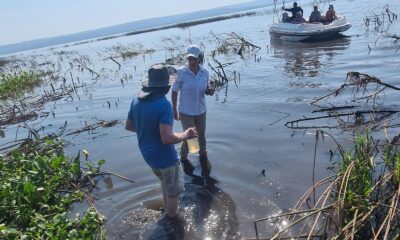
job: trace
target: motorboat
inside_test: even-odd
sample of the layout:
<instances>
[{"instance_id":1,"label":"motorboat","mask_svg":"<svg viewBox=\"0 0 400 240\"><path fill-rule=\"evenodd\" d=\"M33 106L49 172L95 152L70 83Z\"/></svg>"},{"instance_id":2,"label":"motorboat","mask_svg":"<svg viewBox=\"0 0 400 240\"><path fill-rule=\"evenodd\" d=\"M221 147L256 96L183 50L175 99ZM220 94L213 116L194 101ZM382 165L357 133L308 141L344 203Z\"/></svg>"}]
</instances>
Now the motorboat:
<instances>
[{"instance_id":1,"label":"motorboat","mask_svg":"<svg viewBox=\"0 0 400 240\"><path fill-rule=\"evenodd\" d=\"M336 20L329 23L295 23L283 22L272 24L269 30L270 33L273 38L278 38L284 41L293 41L291 42L303 41L324 40L329 39L334 36L349 29L351 25L344 16L337 16Z\"/></svg>"}]
</instances>

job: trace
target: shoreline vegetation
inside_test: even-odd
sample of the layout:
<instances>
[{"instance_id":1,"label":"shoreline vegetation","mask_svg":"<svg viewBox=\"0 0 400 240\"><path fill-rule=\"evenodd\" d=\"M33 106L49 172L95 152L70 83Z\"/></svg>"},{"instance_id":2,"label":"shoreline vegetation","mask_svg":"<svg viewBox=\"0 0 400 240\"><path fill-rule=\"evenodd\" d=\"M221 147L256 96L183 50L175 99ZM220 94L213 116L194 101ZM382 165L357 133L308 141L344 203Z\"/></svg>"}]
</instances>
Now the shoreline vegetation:
<instances>
[{"instance_id":1,"label":"shoreline vegetation","mask_svg":"<svg viewBox=\"0 0 400 240\"><path fill-rule=\"evenodd\" d=\"M319 181L306 191L289 212L275 216L255 220L254 224L257 240L300 238L311 239L400 239L400 215L399 211L400 191L400 153L398 149L400 134L382 144L372 138L366 129L366 133L355 133L353 140L354 147L347 150L339 143L337 147L339 160L333 166L336 173ZM272 233L271 238L261 237L261 226L267 226L272 222L282 227L267 232ZM325 132L317 129L315 145L325 137L333 137ZM318 197L315 196L318 190Z\"/></svg>"},{"instance_id":2,"label":"shoreline vegetation","mask_svg":"<svg viewBox=\"0 0 400 240\"><path fill-rule=\"evenodd\" d=\"M104 224L106 219L93 206L94 197L91 193L97 182L96 178L103 173L99 170L106 160L100 160L95 164L81 160L80 151L74 159L70 158L63 153L64 142L57 138L46 137L41 139L26 141L17 148L4 155L0 155L0 238L8 240L17 239L106 239ZM71 217L72 206L75 202L80 202L85 198L90 206L85 213L77 213ZM83 154L87 160L88 154L84 149Z\"/></svg>"}]
</instances>

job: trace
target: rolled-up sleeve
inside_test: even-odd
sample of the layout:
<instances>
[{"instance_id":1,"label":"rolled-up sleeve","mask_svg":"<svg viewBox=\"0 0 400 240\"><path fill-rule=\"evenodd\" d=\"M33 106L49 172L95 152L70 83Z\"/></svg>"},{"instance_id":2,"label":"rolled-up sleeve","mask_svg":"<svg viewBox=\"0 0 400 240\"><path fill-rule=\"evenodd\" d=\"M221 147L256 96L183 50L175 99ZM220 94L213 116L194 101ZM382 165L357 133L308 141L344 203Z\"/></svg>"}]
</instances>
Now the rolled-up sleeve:
<instances>
[{"instance_id":1,"label":"rolled-up sleeve","mask_svg":"<svg viewBox=\"0 0 400 240\"><path fill-rule=\"evenodd\" d=\"M179 92L181 90L182 84L182 76L183 72L182 69L178 69L177 74L177 79L175 81L172 86L172 91L177 92Z\"/></svg>"}]
</instances>

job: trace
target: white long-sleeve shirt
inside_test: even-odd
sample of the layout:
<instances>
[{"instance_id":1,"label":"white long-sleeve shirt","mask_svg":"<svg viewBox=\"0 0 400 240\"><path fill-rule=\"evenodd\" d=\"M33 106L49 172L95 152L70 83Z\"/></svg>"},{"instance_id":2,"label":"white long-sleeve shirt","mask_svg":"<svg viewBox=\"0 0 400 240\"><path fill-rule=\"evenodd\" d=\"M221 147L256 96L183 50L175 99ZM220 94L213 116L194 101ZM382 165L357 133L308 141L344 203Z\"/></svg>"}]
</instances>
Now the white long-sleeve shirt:
<instances>
[{"instance_id":1,"label":"white long-sleeve shirt","mask_svg":"<svg viewBox=\"0 0 400 240\"><path fill-rule=\"evenodd\" d=\"M207 111L205 96L206 89L208 84L209 74L207 70L200 65L200 68L196 76L191 70L187 64L178 69L177 74L177 79L172 86L172 91L179 92L179 112L189 115L195 116L202 114Z\"/></svg>"}]
</instances>

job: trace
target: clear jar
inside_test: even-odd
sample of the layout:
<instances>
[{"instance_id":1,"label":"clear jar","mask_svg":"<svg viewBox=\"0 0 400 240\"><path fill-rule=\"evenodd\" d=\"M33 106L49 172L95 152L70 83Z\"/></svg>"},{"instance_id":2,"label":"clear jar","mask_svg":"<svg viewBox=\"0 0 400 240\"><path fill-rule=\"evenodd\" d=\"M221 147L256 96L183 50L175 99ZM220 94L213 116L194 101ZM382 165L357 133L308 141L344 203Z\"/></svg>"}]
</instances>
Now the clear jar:
<instances>
[{"instance_id":1,"label":"clear jar","mask_svg":"<svg viewBox=\"0 0 400 240\"><path fill-rule=\"evenodd\" d=\"M198 138L197 137L195 138L187 139L187 142L190 154L191 153L198 153L200 149L199 144Z\"/></svg>"}]
</instances>

